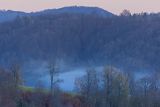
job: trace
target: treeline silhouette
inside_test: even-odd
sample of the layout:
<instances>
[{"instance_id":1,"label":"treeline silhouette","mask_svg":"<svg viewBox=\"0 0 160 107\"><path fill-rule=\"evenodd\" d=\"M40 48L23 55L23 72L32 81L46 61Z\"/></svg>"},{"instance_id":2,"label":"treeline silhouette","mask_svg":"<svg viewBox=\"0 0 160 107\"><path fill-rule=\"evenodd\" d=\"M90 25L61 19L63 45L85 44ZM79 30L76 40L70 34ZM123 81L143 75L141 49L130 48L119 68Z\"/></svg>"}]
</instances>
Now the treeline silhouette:
<instances>
[{"instance_id":1,"label":"treeline silhouette","mask_svg":"<svg viewBox=\"0 0 160 107\"><path fill-rule=\"evenodd\" d=\"M14 64L9 68L11 69L7 69L1 68L0 71L0 106L3 107L81 107L81 97L78 95L74 95L64 92L58 87L57 82L56 84L54 83L58 81L51 81L50 80L52 88L44 88L42 83L40 82L37 83L35 87L32 87L24 86L24 82L22 76L21 77L22 70L21 72L20 67L18 64ZM53 79L55 80L55 72L54 68L50 68L49 67L48 72L49 75L54 77Z\"/></svg>"},{"instance_id":2,"label":"treeline silhouette","mask_svg":"<svg viewBox=\"0 0 160 107\"><path fill-rule=\"evenodd\" d=\"M159 107L160 105L159 101L160 95L160 83L159 85L160 80L159 78L160 74L158 73L154 73L151 75L144 75L140 78L138 78L131 73L120 71L119 69L115 68L112 66L108 66L104 68L102 72L99 72L93 69L91 69L87 70L85 75L82 77L77 79L75 83L76 83L76 89L77 91L83 98L85 102L83 104L84 107Z\"/></svg>"},{"instance_id":3,"label":"treeline silhouette","mask_svg":"<svg viewBox=\"0 0 160 107\"><path fill-rule=\"evenodd\" d=\"M144 75L140 78L136 78L132 73L125 72L118 69L112 66L107 66L101 71L96 71L94 68L86 70L85 76L80 77L75 80L75 91L72 93L63 92L59 87L59 81L56 80L57 72L54 64L50 64L48 71L48 75L50 75L50 82L51 87L47 89L43 87L43 84L39 82L33 89L23 85L23 79L21 73L20 66L14 63L9 69L5 69L1 68L0 71L0 106L3 107L159 107L160 105L159 98L160 100L160 73L156 72L149 76ZM68 78L70 77L65 77Z\"/></svg>"}]
</instances>

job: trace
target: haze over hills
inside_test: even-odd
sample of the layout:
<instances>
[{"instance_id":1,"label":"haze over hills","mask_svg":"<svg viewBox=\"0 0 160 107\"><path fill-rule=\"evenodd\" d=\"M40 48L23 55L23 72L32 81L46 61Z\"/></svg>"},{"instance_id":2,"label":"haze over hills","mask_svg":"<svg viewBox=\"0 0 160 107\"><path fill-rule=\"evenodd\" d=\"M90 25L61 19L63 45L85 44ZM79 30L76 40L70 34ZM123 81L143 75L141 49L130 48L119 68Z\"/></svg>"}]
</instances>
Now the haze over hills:
<instances>
[{"instance_id":1,"label":"haze over hills","mask_svg":"<svg viewBox=\"0 0 160 107\"><path fill-rule=\"evenodd\" d=\"M100 15L94 14L87 14L82 12L76 13L74 11L81 9L78 7L74 7L73 9L73 13L63 12L59 14L52 14L49 9L47 14L35 15L31 15L24 17L18 17L12 21L0 24L0 55L2 64L10 61L16 59L23 61L34 60L43 60L58 57L68 62L76 64L85 65L88 63L93 63L98 65L111 64L119 67L133 69L146 69L157 70L159 67L160 59L156 56L160 55L159 42L159 38L160 33L158 29L160 24L159 15L149 15L145 14L130 16L119 16L105 17ZM66 9L72 10L72 7ZM62 10L66 10L63 7Z\"/></svg>"},{"instance_id":2,"label":"haze over hills","mask_svg":"<svg viewBox=\"0 0 160 107\"><path fill-rule=\"evenodd\" d=\"M64 60L68 62L84 65L88 63L93 63L98 65L111 64L120 67L130 68L131 69L136 68L143 69L143 67L152 69L157 70L159 67L159 60L156 56L160 54L159 45L159 34L158 30L159 26L159 14L152 14L150 15L144 14L129 16L116 16L111 13L99 8L95 7L85 7L66 7L58 9L51 9L33 13L29 13L10 11L0 11L0 21L5 23L0 24L0 49L1 64L17 59L22 61L31 60L39 60L50 59L50 57L59 57Z\"/></svg>"},{"instance_id":3,"label":"haze over hills","mask_svg":"<svg viewBox=\"0 0 160 107\"><path fill-rule=\"evenodd\" d=\"M160 99L160 48L160 14L147 14L149 13L132 14L127 10L125 10L118 16L97 7L84 7L66 7L58 9L51 9L38 12L30 13L11 11L1 11L0 14L0 107L160 107L159 99Z\"/></svg>"},{"instance_id":4,"label":"haze over hills","mask_svg":"<svg viewBox=\"0 0 160 107\"><path fill-rule=\"evenodd\" d=\"M37 12L27 13L18 11L6 10L8 11L2 10L0 12L0 22L11 21L15 19L15 18L19 16L20 17L25 16L40 15L44 14L42 15L47 14L57 14L68 13L73 14L71 13L78 14L85 14L92 15L90 14L99 15L105 17L109 17L113 16L113 14L107 11L97 7L91 7L77 6L79 7L75 6L70 6L72 7L67 7L56 9L50 9Z\"/></svg>"}]
</instances>

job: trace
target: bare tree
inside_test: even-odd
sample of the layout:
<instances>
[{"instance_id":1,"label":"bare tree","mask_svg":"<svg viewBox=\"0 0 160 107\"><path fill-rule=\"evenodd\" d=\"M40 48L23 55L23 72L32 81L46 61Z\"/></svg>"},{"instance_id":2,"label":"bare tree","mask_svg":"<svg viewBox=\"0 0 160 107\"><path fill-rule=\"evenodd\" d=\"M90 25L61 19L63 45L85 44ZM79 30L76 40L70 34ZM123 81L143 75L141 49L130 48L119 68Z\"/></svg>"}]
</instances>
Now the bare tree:
<instances>
[{"instance_id":1,"label":"bare tree","mask_svg":"<svg viewBox=\"0 0 160 107\"><path fill-rule=\"evenodd\" d=\"M104 106L109 107L115 107L113 106L120 107L127 107L128 105L127 106L128 101L129 89L128 81L125 75L117 69L112 67L113 66L110 66L104 69L103 79L103 83L104 97Z\"/></svg>"},{"instance_id":2,"label":"bare tree","mask_svg":"<svg viewBox=\"0 0 160 107\"><path fill-rule=\"evenodd\" d=\"M58 76L60 73L60 71L58 69L58 64L55 60L55 62L49 64L48 70L49 68L50 83L50 93L51 95L49 99L50 101L50 105L54 106L55 107L61 107L61 98L60 100L61 91L59 87L59 84L57 84L63 81L59 79Z\"/></svg>"},{"instance_id":3,"label":"bare tree","mask_svg":"<svg viewBox=\"0 0 160 107\"><path fill-rule=\"evenodd\" d=\"M13 64L11 67L11 71L13 76L13 80L14 82L15 88L19 88L18 87L22 82L21 76L20 71L21 73L20 67L21 66L17 64Z\"/></svg>"},{"instance_id":4,"label":"bare tree","mask_svg":"<svg viewBox=\"0 0 160 107\"><path fill-rule=\"evenodd\" d=\"M57 77L59 73L57 69L57 66L55 62L54 63L50 63L48 69L49 69L50 83L50 90L52 94L53 92L54 83L55 85L59 80L58 81Z\"/></svg>"},{"instance_id":5,"label":"bare tree","mask_svg":"<svg viewBox=\"0 0 160 107\"><path fill-rule=\"evenodd\" d=\"M130 11L125 9L126 10L122 10L124 11L119 15L124 16L131 16L131 12Z\"/></svg>"},{"instance_id":6,"label":"bare tree","mask_svg":"<svg viewBox=\"0 0 160 107\"><path fill-rule=\"evenodd\" d=\"M9 72L4 69L0 69L0 106L5 107L16 107L16 105L15 96L17 99L17 89L15 88L15 84L13 80L13 77L10 72Z\"/></svg>"},{"instance_id":7,"label":"bare tree","mask_svg":"<svg viewBox=\"0 0 160 107\"><path fill-rule=\"evenodd\" d=\"M98 102L98 93L99 85L99 81L97 73L94 69L90 69L88 70L87 70L85 75L83 77L79 78L77 78L75 83L76 87L76 89L84 98L86 102L86 106L89 107L96 107L96 106Z\"/></svg>"},{"instance_id":8,"label":"bare tree","mask_svg":"<svg viewBox=\"0 0 160 107\"><path fill-rule=\"evenodd\" d=\"M110 65L110 67L108 67L104 69L103 80L104 95L104 105L108 107L112 107L112 103L111 96L112 91L113 77L114 76L113 72L114 74L113 69Z\"/></svg>"}]
</instances>

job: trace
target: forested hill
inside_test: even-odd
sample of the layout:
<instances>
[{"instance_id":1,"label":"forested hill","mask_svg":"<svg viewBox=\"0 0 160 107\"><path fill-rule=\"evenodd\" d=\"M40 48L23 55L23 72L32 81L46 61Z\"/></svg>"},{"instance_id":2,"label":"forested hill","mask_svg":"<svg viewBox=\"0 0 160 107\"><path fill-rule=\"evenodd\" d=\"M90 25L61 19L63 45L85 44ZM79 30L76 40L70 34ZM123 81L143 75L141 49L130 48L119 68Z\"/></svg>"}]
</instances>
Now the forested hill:
<instances>
[{"instance_id":1,"label":"forested hill","mask_svg":"<svg viewBox=\"0 0 160 107\"><path fill-rule=\"evenodd\" d=\"M79 13L80 14L70 13L52 14L48 13L48 14L34 16L18 17L13 21L0 24L0 55L1 63L5 63L11 60L17 59L22 61L33 60L42 60L49 59L52 57L57 57L62 58L66 61L74 63L83 63L90 62L98 64L104 64L108 63L120 67L128 68L132 69L134 68L155 69L159 69L160 59L159 57L160 53L160 18L158 14L147 15L145 14L129 16L123 16L103 17L96 15L91 15Z\"/></svg>"},{"instance_id":2,"label":"forested hill","mask_svg":"<svg viewBox=\"0 0 160 107\"><path fill-rule=\"evenodd\" d=\"M2 10L0 10L0 23L3 22L10 21L14 20L17 16L24 16L28 13L16 11L6 10L8 11Z\"/></svg>"},{"instance_id":3,"label":"forested hill","mask_svg":"<svg viewBox=\"0 0 160 107\"><path fill-rule=\"evenodd\" d=\"M55 9L49 9L38 12L32 13L37 15L42 14L58 14L67 13L71 14L69 13L74 14L72 13L76 14L80 14L93 15L93 14L96 15L103 17L110 17L114 16L114 14L101 8L96 7L92 7L78 6L69 6L71 7L66 7Z\"/></svg>"},{"instance_id":4,"label":"forested hill","mask_svg":"<svg viewBox=\"0 0 160 107\"><path fill-rule=\"evenodd\" d=\"M97 7L93 7L77 6L69 6L71 7L66 7L55 9L49 9L37 12L33 12L29 13L17 11L7 10L0 10L0 23L2 22L11 21L15 19L17 18L15 17L31 16L43 15L48 14L66 14L64 13L72 14L72 13L76 14L80 14L93 15L91 14L97 15L103 17L110 17L115 15L107 11Z\"/></svg>"}]
</instances>

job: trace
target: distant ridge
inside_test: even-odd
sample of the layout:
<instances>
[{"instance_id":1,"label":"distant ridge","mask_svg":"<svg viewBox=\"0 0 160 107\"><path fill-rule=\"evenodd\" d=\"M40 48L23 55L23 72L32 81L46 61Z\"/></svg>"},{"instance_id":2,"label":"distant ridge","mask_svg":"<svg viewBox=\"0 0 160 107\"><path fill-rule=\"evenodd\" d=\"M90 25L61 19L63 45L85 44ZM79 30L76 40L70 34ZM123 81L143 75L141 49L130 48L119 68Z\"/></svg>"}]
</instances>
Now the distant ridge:
<instances>
[{"instance_id":1,"label":"distant ridge","mask_svg":"<svg viewBox=\"0 0 160 107\"><path fill-rule=\"evenodd\" d=\"M0 22L12 21L13 20L18 16L23 17L21 16L34 15L49 14L59 14L68 13L77 14L81 14L92 15L90 14L98 15L104 17L110 17L114 15L112 13L100 8L96 7L92 7L78 6L72 6L70 7L65 7L57 9L49 9L37 12L27 13L18 11L6 10L8 11L2 10L0 12Z\"/></svg>"},{"instance_id":2,"label":"distant ridge","mask_svg":"<svg viewBox=\"0 0 160 107\"><path fill-rule=\"evenodd\" d=\"M24 16L28 13L18 11L6 10L8 11L4 10L1 10L0 13L0 22L10 21L14 19L18 16Z\"/></svg>"},{"instance_id":3,"label":"distant ridge","mask_svg":"<svg viewBox=\"0 0 160 107\"><path fill-rule=\"evenodd\" d=\"M105 10L101 8L96 7L92 7L78 6L69 6L71 7L66 7L55 9L50 9L38 12L35 13L41 14L45 14L43 13L48 14L48 13L51 14L49 13L56 14L68 13L72 13L77 14L75 13L80 14L88 14L88 15L92 14L101 16L106 17L110 17L114 15L112 13Z\"/></svg>"}]
</instances>

